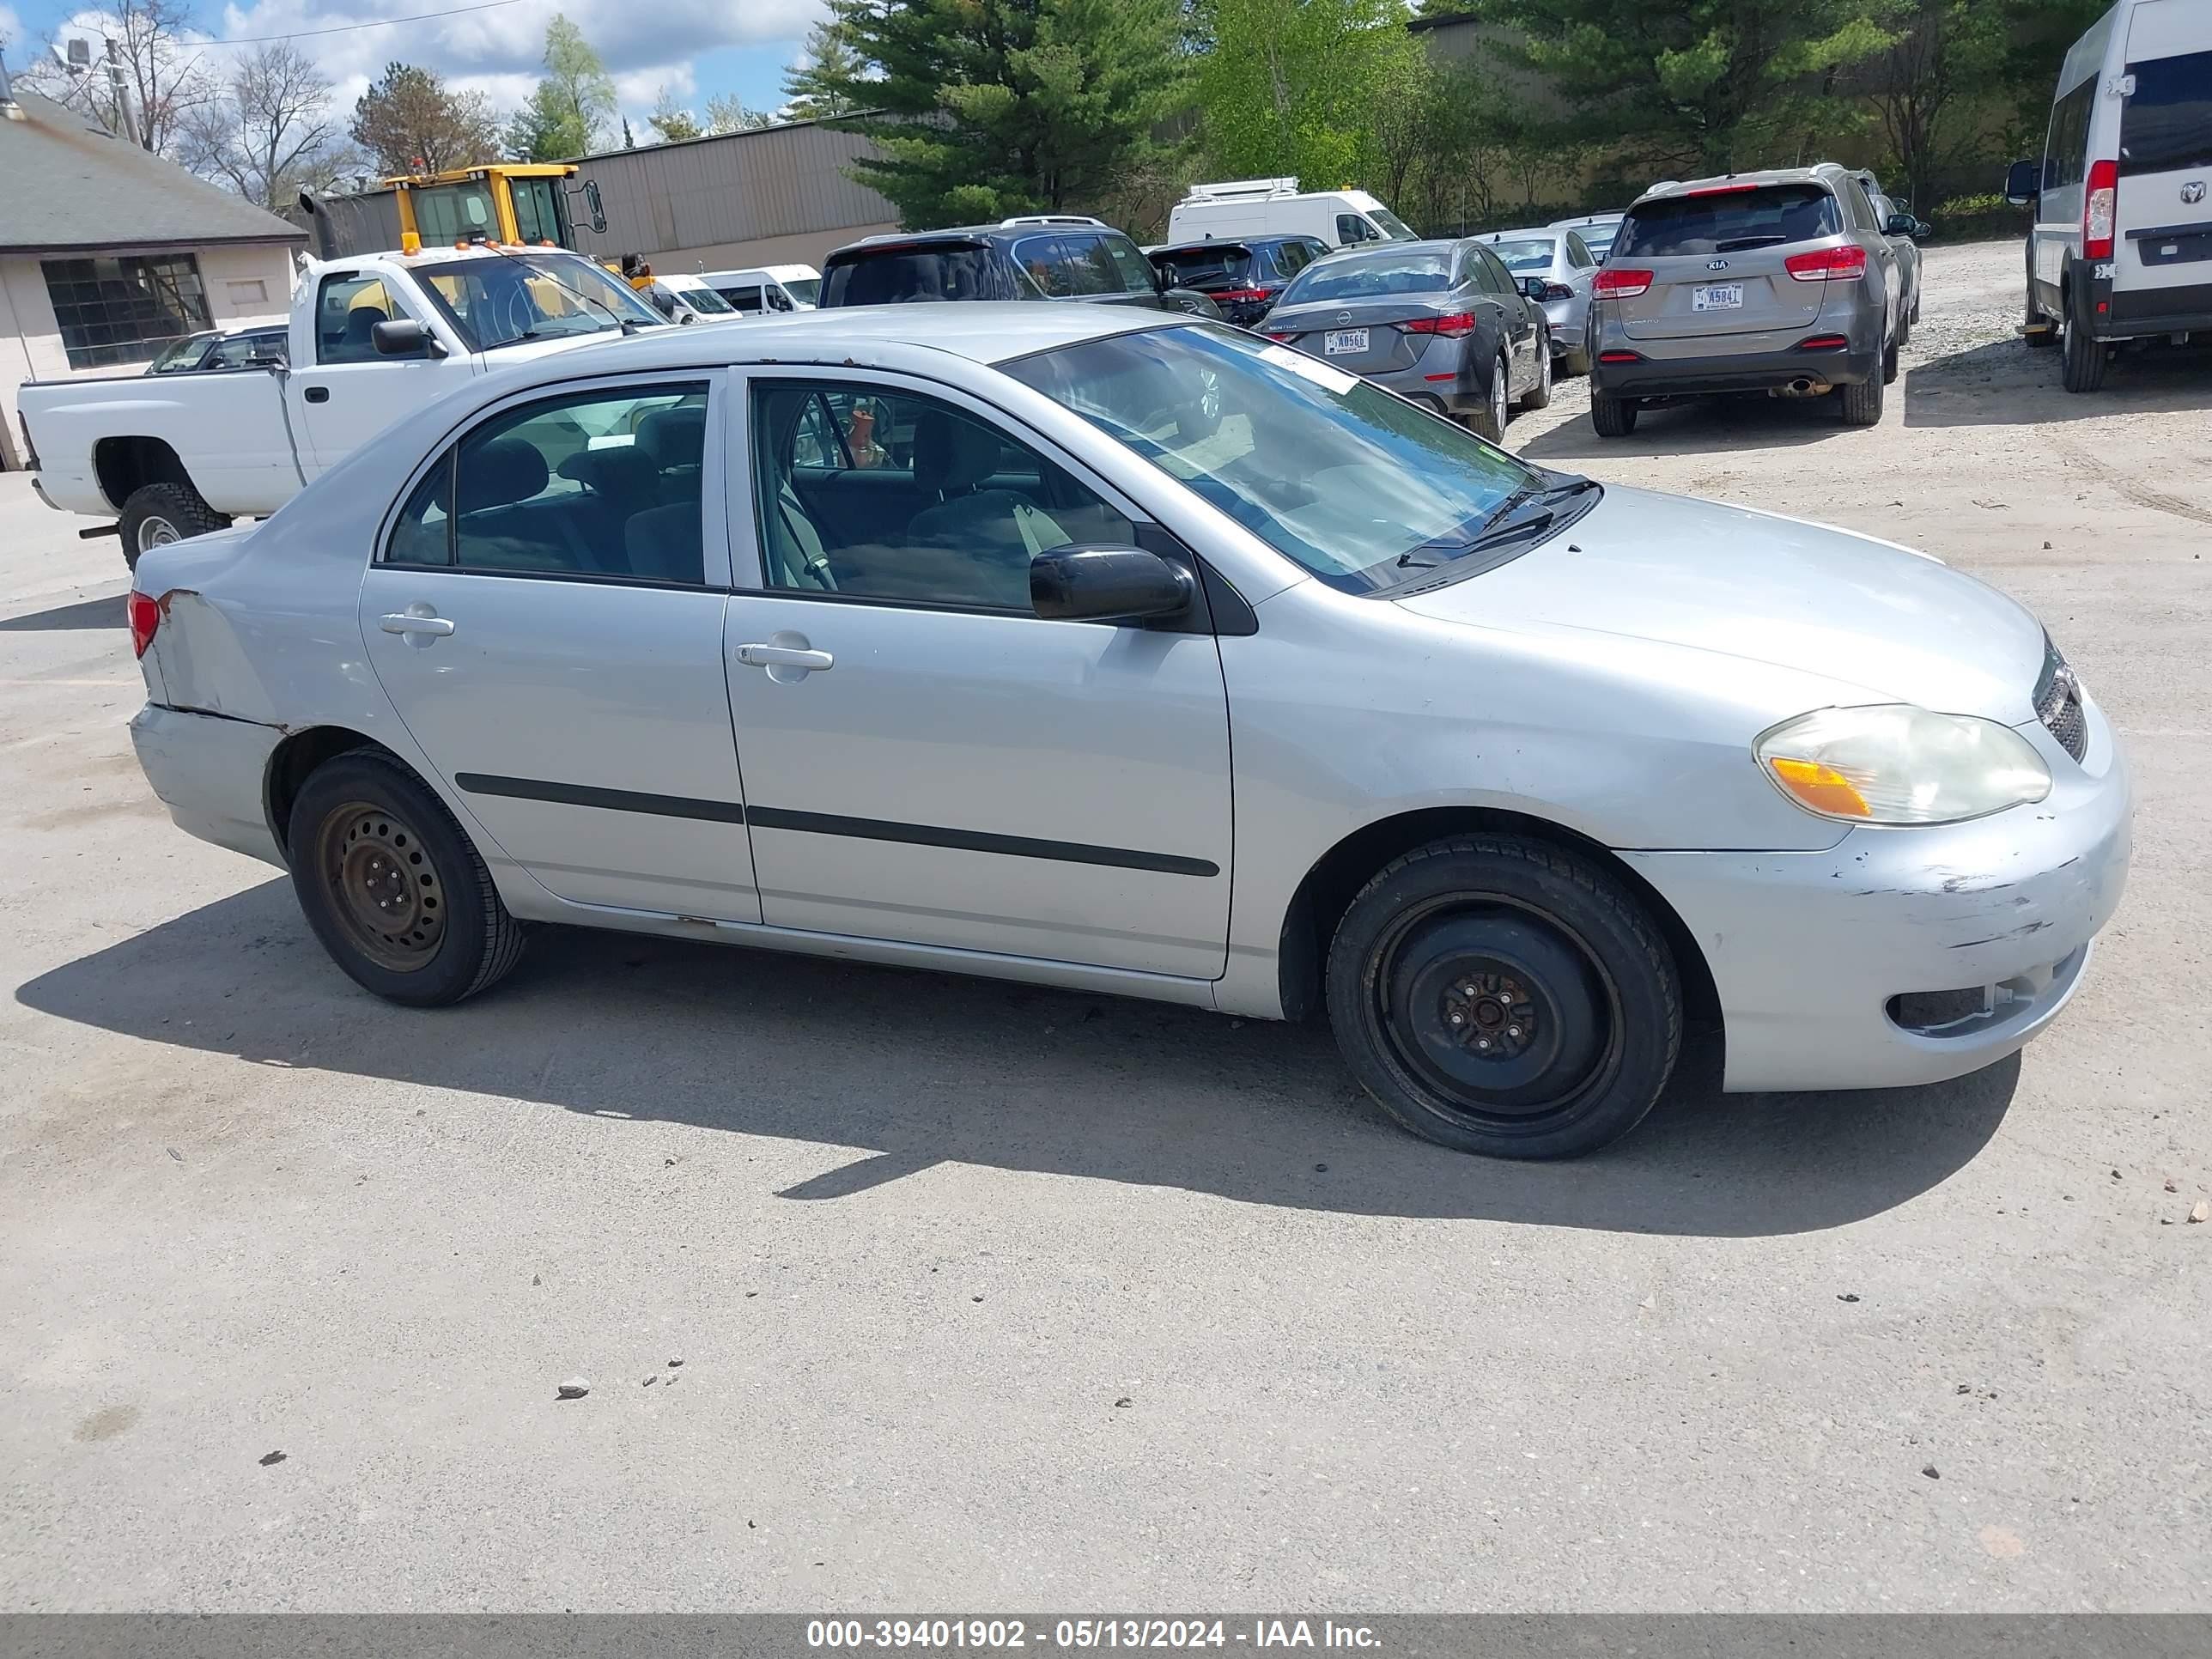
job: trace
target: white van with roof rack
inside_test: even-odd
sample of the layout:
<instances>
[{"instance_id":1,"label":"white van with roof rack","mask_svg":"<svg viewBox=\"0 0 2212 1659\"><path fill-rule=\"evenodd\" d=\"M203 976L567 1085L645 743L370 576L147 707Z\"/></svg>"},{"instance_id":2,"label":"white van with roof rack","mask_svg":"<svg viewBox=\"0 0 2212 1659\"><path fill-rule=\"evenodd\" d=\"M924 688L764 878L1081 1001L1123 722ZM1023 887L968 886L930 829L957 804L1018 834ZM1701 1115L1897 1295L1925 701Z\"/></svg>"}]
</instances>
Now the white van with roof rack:
<instances>
[{"instance_id":1,"label":"white van with roof rack","mask_svg":"<svg viewBox=\"0 0 2212 1659\"><path fill-rule=\"evenodd\" d=\"M2063 382L2069 392L2094 392L2102 382L2113 347L2122 342L2212 334L2212 6L2203 0L2118 0L2069 49L2058 76L2043 155L2014 162L2007 179L2007 199L2034 210L2027 243L2024 335L2033 347L2063 341Z\"/></svg>"},{"instance_id":2,"label":"white van with roof rack","mask_svg":"<svg viewBox=\"0 0 2212 1659\"><path fill-rule=\"evenodd\" d=\"M1194 185L1171 210L1168 228L1169 244L1278 235L1312 235L1333 248L1378 241L1420 240L1416 234L1375 197L1358 190L1303 191L1296 177Z\"/></svg>"}]
</instances>

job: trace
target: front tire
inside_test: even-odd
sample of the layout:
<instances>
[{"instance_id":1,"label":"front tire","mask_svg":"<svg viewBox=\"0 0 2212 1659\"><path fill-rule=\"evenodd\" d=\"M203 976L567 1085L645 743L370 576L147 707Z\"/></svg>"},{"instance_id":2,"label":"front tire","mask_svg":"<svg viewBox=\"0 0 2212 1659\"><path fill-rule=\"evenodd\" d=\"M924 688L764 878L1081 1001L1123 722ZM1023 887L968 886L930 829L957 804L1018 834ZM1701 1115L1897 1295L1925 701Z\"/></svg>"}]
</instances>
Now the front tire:
<instances>
[{"instance_id":1,"label":"front tire","mask_svg":"<svg viewBox=\"0 0 2212 1659\"><path fill-rule=\"evenodd\" d=\"M1631 399L1593 393L1591 398L1591 421L1596 434L1605 437L1625 437L1633 433L1638 423L1638 406Z\"/></svg>"},{"instance_id":2,"label":"front tire","mask_svg":"<svg viewBox=\"0 0 2212 1659\"><path fill-rule=\"evenodd\" d=\"M446 1006L471 997L502 978L520 959L525 934L501 902L483 861L445 805L398 760L374 750L357 749L328 760L309 776L292 805L286 848L296 895L311 928L339 967L363 988L395 1002L418 1006Z\"/></svg>"},{"instance_id":3,"label":"front tire","mask_svg":"<svg viewBox=\"0 0 2212 1659\"><path fill-rule=\"evenodd\" d=\"M139 487L125 500L118 526L127 568L134 572L143 552L157 547L228 527L231 519L215 511L189 483L158 483Z\"/></svg>"},{"instance_id":4,"label":"front tire","mask_svg":"<svg viewBox=\"0 0 2212 1659\"><path fill-rule=\"evenodd\" d=\"M1456 1150L1509 1158L1549 1159L1587 1154L1626 1133L1654 1105L1674 1065L1683 1024L1679 977L1668 951L1644 908L1601 868L1554 845L1522 837L1461 836L1431 843L1392 861L1363 888L1340 923L1327 960L1327 1004L1338 1044L1354 1075L1394 1119L1416 1134Z\"/></svg>"}]
</instances>

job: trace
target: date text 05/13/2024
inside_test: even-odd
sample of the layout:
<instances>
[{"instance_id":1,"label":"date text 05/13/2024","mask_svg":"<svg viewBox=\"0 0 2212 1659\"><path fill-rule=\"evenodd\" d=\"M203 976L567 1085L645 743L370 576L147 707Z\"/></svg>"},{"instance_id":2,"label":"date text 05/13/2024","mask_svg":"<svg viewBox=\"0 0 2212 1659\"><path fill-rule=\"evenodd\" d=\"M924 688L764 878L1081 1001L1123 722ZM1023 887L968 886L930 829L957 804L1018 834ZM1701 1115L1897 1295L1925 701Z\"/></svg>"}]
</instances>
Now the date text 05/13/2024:
<instances>
[{"instance_id":1,"label":"date text 05/13/2024","mask_svg":"<svg viewBox=\"0 0 2212 1659\"><path fill-rule=\"evenodd\" d=\"M1381 1643L1369 1626L1301 1618L1257 1619L1112 1617L1042 1619L930 1617L897 1620L836 1618L809 1620L805 1633L807 1647L818 1650L914 1649L993 1652L1037 1648L1081 1650L1223 1648L1376 1650Z\"/></svg>"}]
</instances>

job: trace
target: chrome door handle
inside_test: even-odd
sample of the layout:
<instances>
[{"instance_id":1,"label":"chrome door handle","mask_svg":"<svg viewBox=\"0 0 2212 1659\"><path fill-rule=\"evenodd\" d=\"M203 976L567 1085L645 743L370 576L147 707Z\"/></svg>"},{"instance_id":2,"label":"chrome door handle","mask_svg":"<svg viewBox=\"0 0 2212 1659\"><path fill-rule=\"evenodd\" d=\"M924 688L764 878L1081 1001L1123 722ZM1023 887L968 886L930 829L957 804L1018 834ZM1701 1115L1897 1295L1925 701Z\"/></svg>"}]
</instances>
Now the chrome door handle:
<instances>
[{"instance_id":1,"label":"chrome door handle","mask_svg":"<svg viewBox=\"0 0 2212 1659\"><path fill-rule=\"evenodd\" d=\"M742 665L765 668L781 667L825 672L834 665L834 658L830 652L817 649L795 647L764 643L739 644L735 653Z\"/></svg>"},{"instance_id":2,"label":"chrome door handle","mask_svg":"<svg viewBox=\"0 0 2212 1659\"><path fill-rule=\"evenodd\" d=\"M395 635L417 635L441 637L451 636L456 630L453 620L437 617L405 613L393 613L382 616L379 623L383 631Z\"/></svg>"}]
</instances>

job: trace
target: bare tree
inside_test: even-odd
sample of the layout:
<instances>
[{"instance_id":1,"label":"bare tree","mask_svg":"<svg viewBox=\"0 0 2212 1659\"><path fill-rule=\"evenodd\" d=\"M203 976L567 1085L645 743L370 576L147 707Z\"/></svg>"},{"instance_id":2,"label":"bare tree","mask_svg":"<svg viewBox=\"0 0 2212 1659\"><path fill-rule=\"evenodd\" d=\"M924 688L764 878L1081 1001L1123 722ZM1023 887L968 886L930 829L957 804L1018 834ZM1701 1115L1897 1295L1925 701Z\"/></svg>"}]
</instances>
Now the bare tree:
<instances>
[{"instance_id":1,"label":"bare tree","mask_svg":"<svg viewBox=\"0 0 2212 1659\"><path fill-rule=\"evenodd\" d=\"M274 210L291 206L303 185L328 182L343 147L339 125L331 111L331 85L309 58L287 42L259 46L240 58L223 95L195 112L185 131L180 158L194 169L229 185L247 199Z\"/></svg>"},{"instance_id":2,"label":"bare tree","mask_svg":"<svg viewBox=\"0 0 2212 1659\"><path fill-rule=\"evenodd\" d=\"M188 0L113 0L104 38L64 25L57 28L46 51L33 54L16 78L44 95L89 113L118 137L135 125L139 142L149 150L173 156L179 148L185 124L195 112L222 94L222 79L211 64L218 55L204 51ZM74 73L63 64L53 48L64 49L71 35L88 39L93 59L88 70ZM112 40L134 121L124 120L105 59L107 39Z\"/></svg>"}]
</instances>

